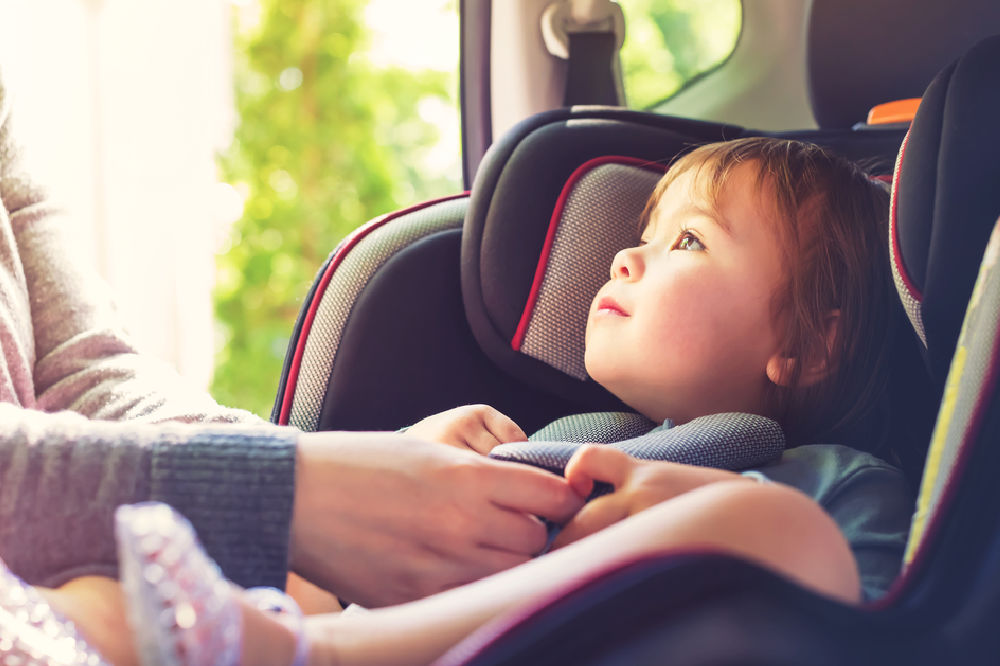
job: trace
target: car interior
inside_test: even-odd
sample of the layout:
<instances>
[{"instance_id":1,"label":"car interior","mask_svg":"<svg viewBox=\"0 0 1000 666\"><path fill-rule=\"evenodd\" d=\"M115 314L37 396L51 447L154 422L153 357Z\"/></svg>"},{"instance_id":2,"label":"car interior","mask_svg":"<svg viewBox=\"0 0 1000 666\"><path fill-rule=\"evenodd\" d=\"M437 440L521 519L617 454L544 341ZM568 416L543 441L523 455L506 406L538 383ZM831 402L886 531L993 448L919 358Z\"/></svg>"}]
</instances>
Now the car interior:
<instances>
[{"instance_id":1,"label":"car interior","mask_svg":"<svg viewBox=\"0 0 1000 666\"><path fill-rule=\"evenodd\" d=\"M569 590L471 636L442 658L446 664L583 663L818 663L992 663L1000 647L993 621L1000 616L1000 497L994 480L1000 471L1000 398L996 390L1000 313L1000 137L995 120L1000 104L1000 5L990 0L744 0L737 47L724 62L649 109L627 109L616 54L628 25L628 3L537 0L462 0L461 101L466 192L378 216L346 238L320 267L295 324L271 419L307 430L395 430L458 404L490 403L530 433L567 414L626 408L587 375L582 362L586 310L615 252L638 241L636 221L653 186L674 157L694 145L755 135L809 140L866 165L872 175L891 182L890 260L900 300L894 304L889 397L862 429L838 434L841 441L898 463L911 481L917 501L903 573L887 596L872 604L849 606L821 597L749 562L705 552L670 553L603 570ZM902 112L870 109L906 99Z\"/></svg>"}]
</instances>

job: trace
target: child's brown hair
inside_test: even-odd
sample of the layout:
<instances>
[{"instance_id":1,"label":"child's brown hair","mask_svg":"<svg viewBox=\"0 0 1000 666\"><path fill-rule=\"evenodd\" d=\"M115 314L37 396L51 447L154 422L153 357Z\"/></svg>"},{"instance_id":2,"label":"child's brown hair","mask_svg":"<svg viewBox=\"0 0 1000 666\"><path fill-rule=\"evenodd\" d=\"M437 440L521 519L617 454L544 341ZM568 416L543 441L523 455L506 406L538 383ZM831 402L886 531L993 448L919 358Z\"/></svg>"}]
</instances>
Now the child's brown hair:
<instances>
[{"instance_id":1,"label":"child's brown hair","mask_svg":"<svg viewBox=\"0 0 1000 666\"><path fill-rule=\"evenodd\" d=\"M816 145L792 140L757 137L700 146L680 157L657 185L641 218L644 227L661 195L680 173L695 169L695 187L713 204L717 201L733 168L746 163L756 169L756 184L761 195L773 194L776 229L782 248L784 281L773 301L774 315L782 336L783 356L794 360L780 384L769 386L768 412L783 425L790 445L808 443L864 419L886 387L891 289L887 243L888 196L882 185L871 180L859 166ZM806 381L802 369L818 365L827 369L819 381ZM840 313L831 329L831 314L836 311Z\"/></svg>"}]
</instances>

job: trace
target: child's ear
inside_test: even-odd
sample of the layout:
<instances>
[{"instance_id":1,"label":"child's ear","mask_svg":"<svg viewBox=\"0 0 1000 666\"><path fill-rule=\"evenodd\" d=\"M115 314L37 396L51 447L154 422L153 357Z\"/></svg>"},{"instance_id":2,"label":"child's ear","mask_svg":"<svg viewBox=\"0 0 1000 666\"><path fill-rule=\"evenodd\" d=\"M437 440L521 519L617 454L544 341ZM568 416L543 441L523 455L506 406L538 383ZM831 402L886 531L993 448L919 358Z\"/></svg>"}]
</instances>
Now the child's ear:
<instances>
[{"instance_id":1,"label":"child's ear","mask_svg":"<svg viewBox=\"0 0 1000 666\"><path fill-rule=\"evenodd\" d=\"M838 333L840 309L830 311L826 318L824 340L817 341L817 345L812 348L807 355L805 365L802 369L799 378L799 387L806 387L811 386L827 377L833 369L829 363ZM768 379L777 386L787 387L793 379L795 367L801 361L797 358L785 356L777 353L768 360L765 370Z\"/></svg>"}]
</instances>

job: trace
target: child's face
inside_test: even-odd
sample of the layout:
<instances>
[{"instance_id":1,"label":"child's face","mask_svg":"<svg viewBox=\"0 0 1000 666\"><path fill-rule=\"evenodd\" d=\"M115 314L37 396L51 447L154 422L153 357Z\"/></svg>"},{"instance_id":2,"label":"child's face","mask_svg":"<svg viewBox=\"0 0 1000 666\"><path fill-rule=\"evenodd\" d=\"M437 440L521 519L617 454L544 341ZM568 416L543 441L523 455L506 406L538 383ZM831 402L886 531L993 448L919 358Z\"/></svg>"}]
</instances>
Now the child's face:
<instances>
[{"instance_id":1,"label":"child's face","mask_svg":"<svg viewBox=\"0 0 1000 666\"><path fill-rule=\"evenodd\" d=\"M701 415L730 411L762 413L768 361L781 357L771 303L782 278L779 241L771 206L756 188L756 172L749 164L733 168L714 208L693 186L693 173L681 173L664 193L654 210L640 246L620 251L611 265L611 279L599 292L591 305L586 335L586 368L592 377L632 407L656 421L669 417L681 424Z\"/></svg>"}]
</instances>

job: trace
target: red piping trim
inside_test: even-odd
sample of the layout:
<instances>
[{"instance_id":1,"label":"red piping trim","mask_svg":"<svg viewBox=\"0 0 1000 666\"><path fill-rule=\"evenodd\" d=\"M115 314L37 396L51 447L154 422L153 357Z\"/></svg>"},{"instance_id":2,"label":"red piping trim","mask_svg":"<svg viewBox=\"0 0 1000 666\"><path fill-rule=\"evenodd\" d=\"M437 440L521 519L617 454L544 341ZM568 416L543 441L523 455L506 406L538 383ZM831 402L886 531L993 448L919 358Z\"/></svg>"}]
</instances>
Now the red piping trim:
<instances>
[{"instance_id":1,"label":"red piping trim","mask_svg":"<svg viewBox=\"0 0 1000 666\"><path fill-rule=\"evenodd\" d=\"M910 131L908 130L901 144L897 167L896 167L892 184L890 215L890 236L893 247L894 264L907 290L916 301L922 302L923 298L921 291L916 287L908 274L902 257L897 219L898 195L899 183L901 179L903 159L910 135Z\"/></svg>"},{"instance_id":2,"label":"red piping trim","mask_svg":"<svg viewBox=\"0 0 1000 666\"><path fill-rule=\"evenodd\" d=\"M433 199L381 217L359 227L346 238L340 249L330 262L323 274L303 322L298 338L285 386L281 409L278 420L278 425L287 425L293 400L305 345L317 312L318 307L335 271L350 251L371 232L400 217L440 203L469 196L469 191L464 193Z\"/></svg>"},{"instance_id":3,"label":"red piping trim","mask_svg":"<svg viewBox=\"0 0 1000 666\"><path fill-rule=\"evenodd\" d=\"M597 157L582 164L574 170L567 180L557 200L549 225L526 304L511 342L511 348L515 351L520 351L528 329L544 278L555 235L570 194L575 186L588 172L601 165L609 163L617 163L666 172L668 165L627 156L612 156Z\"/></svg>"}]
</instances>

